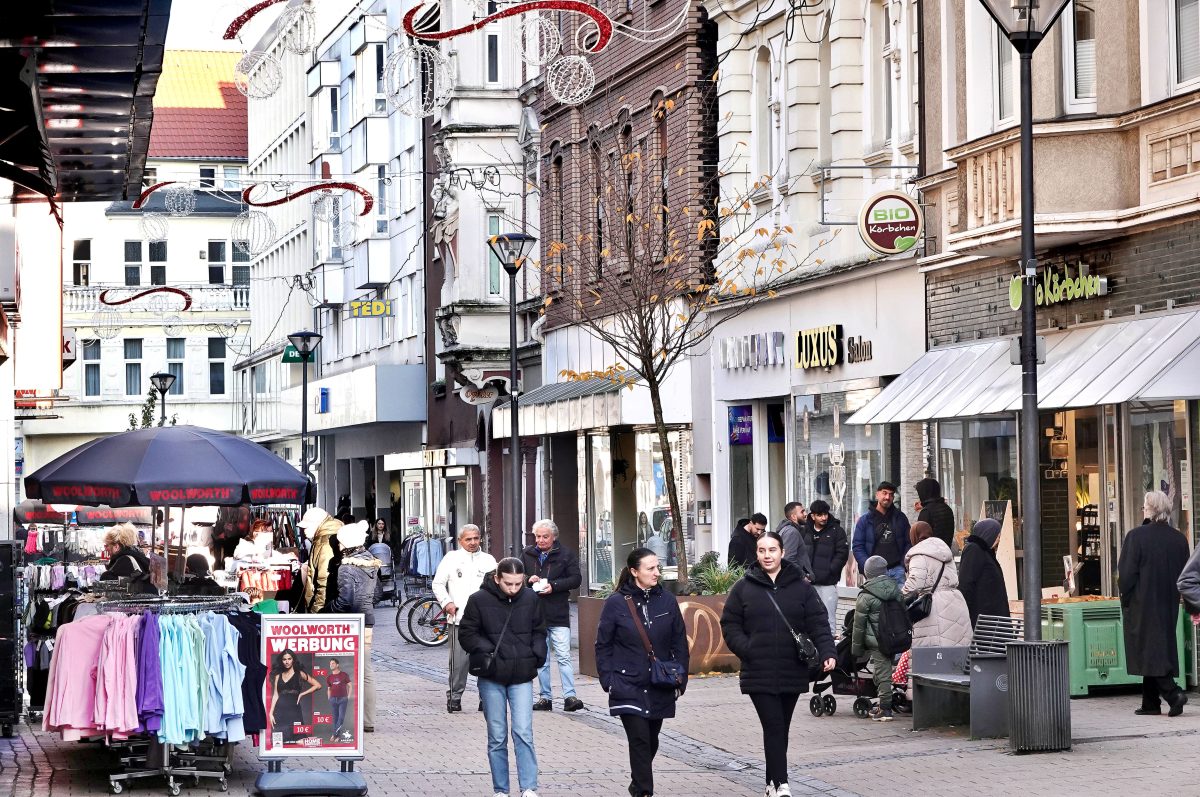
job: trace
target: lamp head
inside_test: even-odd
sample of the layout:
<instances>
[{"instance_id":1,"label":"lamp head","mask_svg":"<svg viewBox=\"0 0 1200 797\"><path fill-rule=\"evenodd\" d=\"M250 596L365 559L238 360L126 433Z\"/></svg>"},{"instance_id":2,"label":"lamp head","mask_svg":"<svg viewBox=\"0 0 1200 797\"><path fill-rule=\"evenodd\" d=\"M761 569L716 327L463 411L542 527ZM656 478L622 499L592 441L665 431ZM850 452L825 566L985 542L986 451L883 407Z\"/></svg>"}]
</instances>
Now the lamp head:
<instances>
[{"instance_id":1,"label":"lamp head","mask_svg":"<svg viewBox=\"0 0 1200 797\"><path fill-rule=\"evenodd\" d=\"M176 375L166 372L160 372L151 375L150 380L155 390L162 395L168 393L176 380Z\"/></svg>"},{"instance_id":2,"label":"lamp head","mask_svg":"<svg viewBox=\"0 0 1200 797\"><path fill-rule=\"evenodd\" d=\"M488 243L492 251L509 274L515 274L521 267L526 259L532 252L537 241L536 237L525 233L516 232L494 235L489 238Z\"/></svg>"},{"instance_id":3,"label":"lamp head","mask_svg":"<svg viewBox=\"0 0 1200 797\"><path fill-rule=\"evenodd\" d=\"M316 332L303 330L298 332L288 335L288 340L295 348L297 352L306 363L321 341L323 336Z\"/></svg>"},{"instance_id":4,"label":"lamp head","mask_svg":"<svg viewBox=\"0 0 1200 797\"><path fill-rule=\"evenodd\" d=\"M1013 45L1020 51L1031 52L1044 37L1067 5L1070 0L981 0L984 6Z\"/></svg>"}]
</instances>

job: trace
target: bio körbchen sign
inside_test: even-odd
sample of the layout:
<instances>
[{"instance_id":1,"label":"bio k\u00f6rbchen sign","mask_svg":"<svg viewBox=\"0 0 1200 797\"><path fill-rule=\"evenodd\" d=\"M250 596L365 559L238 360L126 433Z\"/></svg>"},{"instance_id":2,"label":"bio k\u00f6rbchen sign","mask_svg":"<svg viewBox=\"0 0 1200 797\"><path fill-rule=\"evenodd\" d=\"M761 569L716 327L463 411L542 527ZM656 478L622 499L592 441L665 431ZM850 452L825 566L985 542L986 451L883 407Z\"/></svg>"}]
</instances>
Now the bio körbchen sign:
<instances>
[{"instance_id":1,"label":"bio k\u00f6rbchen sign","mask_svg":"<svg viewBox=\"0 0 1200 797\"><path fill-rule=\"evenodd\" d=\"M1059 269L1047 269L1040 274L1036 286L1036 307L1044 307L1078 300L1089 299L1108 294L1108 279L1091 273L1087 265L1080 263L1077 267L1076 273L1073 277L1065 264ZM1019 310L1023 303L1023 279L1019 275L1012 278L1009 285L1009 303L1012 310Z\"/></svg>"},{"instance_id":2,"label":"bio k\u00f6rbchen sign","mask_svg":"<svg viewBox=\"0 0 1200 797\"><path fill-rule=\"evenodd\" d=\"M859 231L864 243L874 251L886 255L902 253L914 247L918 241L923 229L923 215L915 199L904 192L896 191L885 191L874 196L863 206L859 218Z\"/></svg>"}]
</instances>

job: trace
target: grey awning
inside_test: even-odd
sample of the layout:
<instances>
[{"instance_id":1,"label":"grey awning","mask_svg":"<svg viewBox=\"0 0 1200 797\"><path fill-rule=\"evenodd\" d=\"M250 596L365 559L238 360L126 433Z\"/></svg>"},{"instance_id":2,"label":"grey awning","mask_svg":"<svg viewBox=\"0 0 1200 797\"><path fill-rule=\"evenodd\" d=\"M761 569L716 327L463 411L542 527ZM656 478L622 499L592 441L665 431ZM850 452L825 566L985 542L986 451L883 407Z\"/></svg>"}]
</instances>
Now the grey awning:
<instances>
[{"instance_id":1,"label":"grey awning","mask_svg":"<svg viewBox=\"0 0 1200 797\"><path fill-rule=\"evenodd\" d=\"M640 391L630 391L624 384L607 379L598 378L581 381L557 382L535 388L519 398L520 420L520 432L523 437L578 431L587 429L648 422L648 396L643 384L639 381ZM492 433L494 439L509 436L511 408L505 398L494 407ZM632 372L625 372L622 376L633 376ZM673 417L669 420L674 423L680 420Z\"/></svg>"},{"instance_id":2,"label":"grey awning","mask_svg":"<svg viewBox=\"0 0 1200 797\"><path fill-rule=\"evenodd\" d=\"M1191 398L1200 394L1200 310L1101 323L1046 335L1046 363L1038 368L1038 404L1043 410L1122 403L1135 399ZM1018 411L1021 401L1021 367L1010 364L1010 338L932 349L850 419L851 424L873 424L1004 413Z\"/></svg>"}]
</instances>

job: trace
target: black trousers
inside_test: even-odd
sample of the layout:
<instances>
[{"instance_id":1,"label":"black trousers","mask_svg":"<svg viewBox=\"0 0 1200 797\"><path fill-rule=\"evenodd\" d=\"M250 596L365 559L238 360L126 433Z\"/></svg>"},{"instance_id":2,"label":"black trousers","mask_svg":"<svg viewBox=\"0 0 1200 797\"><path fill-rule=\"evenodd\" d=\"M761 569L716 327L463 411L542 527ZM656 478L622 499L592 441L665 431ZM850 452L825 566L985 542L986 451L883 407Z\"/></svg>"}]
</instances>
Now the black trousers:
<instances>
[{"instance_id":1,"label":"black trousers","mask_svg":"<svg viewBox=\"0 0 1200 797\"><path fill-rule=\"evenodd\" d=\"M663 723L663 719L648 719L637 715L621 714L620 718L624 727L628 742L631 772L631 793L640 797L654 794L652 765L659 746L659 736Z\"/></svg>"},{"instance_id":2,"label":"black trousers","mask_svg":"<svg viewBox=\"0 0 1200 797\"><path fill-rule=\"evenodd\" d=\"M799 698L799 694L750 694L751 699L759 717L763 732L763 745L765 756L767 784L777 786L788 782L787 759L788 737L793 714Z\"/></svg>"},{"instance_id":3,"label":"black trousers","mask_svg":"<svg viewBox=\"0 0 1200 797\"><path fill-rule=\"evenodd\" d=\"M1160 697L1170 702L1179 688L1174 679L1168 676L1143 676L1142 690L1143 694L1142 708L1146 710L1161 710Z\"/></svg>"}]
</instances>

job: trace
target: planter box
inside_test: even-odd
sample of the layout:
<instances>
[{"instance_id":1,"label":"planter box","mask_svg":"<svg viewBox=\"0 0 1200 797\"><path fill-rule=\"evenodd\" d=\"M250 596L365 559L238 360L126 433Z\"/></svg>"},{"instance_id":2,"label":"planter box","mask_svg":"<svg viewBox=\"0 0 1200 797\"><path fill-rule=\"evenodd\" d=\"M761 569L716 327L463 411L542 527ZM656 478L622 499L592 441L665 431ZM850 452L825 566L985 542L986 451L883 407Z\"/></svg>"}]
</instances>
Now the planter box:
<instances>
[{"instance_id":1,"label":"planter box","mask_svg":"<svg viewBox=\"0 0 1200 797\"><path fill-rule=\"evenodd\" d=\"M684 618L690 651L690 674L718 671L723 672L737 672L740 666L739 660L726 647L721 634L720 619L725 602L726 595L707 596L676 596ZM579 668L581 673L598 678L595 660L595 645L596 633L604 601L597 598L579 597L578 602L579 634Z\"/></svg>"}]
</instances>

